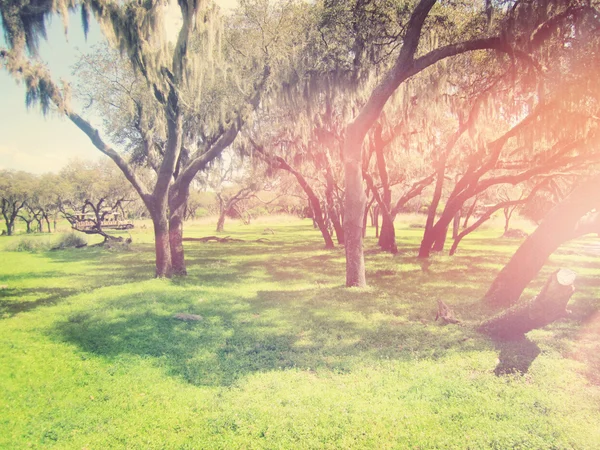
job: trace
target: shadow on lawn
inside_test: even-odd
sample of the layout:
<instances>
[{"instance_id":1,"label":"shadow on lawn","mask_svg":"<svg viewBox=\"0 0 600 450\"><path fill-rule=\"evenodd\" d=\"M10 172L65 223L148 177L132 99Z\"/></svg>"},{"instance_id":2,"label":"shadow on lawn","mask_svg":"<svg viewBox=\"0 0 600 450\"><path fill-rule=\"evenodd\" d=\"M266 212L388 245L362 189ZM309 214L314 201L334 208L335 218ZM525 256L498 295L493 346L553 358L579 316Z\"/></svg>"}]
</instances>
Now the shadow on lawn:
<instances>
[{"instance_id":1,"label":"shadow on lawn","mask_svg":"<svg viewBox=\"0 0 600 450\"><path fill-rule=\"evenodd\" d=\"M7 288L0 290L0 319L7 319L19 313L32 310L42 306L50 306L58 303L74 293L75 289L61 288L48 288L16 289ZM35 297L35 300L23 300L24 297Z\"/></svg>"},{"instance_id":2,"label":"shadow on lawn","mask_svg":"<svg viewBox=\"0 0 600 450\"><path fill-rule=\"evenodd\" d=\"M527 373L530 367L533 362L541 352L537 344L531 341L526 337L511 341L495 341L495 346L499 351L498 364L494 371L497 376L511 374L523 374Z\"/></svg>"},{"instance_id":3,"label":"shadow on lawn","mask_svg":"<svg viewBox=\"0 0 600 450\"><path fill-rule=\"evenodd\" d=\"M367 360L378 361L382 359L409 360L424 358L442 359L449 350L473 350L487 344L465 339L463 331L457 328L426 326L419 322L399 321L395 323L382 322L373 326L350 320L345 316L336 317L332 307L339 288L296 291L259 291L254 299L247 302L237 299L192 303L190 297L173 298L164 293L148 293L161 308L150 309L143 299L125 296L106 301L102 310L118 311L108 319L102 311L82 311L57 324L52 333L55 339L77 345L84 351L113 360L123 355L133 355L154 358L157 365L165 367L168 373L194 385L229 386L248 374L293 368L313 371L323 369L336 373L346 373ZM183 322L173 318L173 313L182 311L202 315L202 321Z\"/></svg>"}]
</instances>

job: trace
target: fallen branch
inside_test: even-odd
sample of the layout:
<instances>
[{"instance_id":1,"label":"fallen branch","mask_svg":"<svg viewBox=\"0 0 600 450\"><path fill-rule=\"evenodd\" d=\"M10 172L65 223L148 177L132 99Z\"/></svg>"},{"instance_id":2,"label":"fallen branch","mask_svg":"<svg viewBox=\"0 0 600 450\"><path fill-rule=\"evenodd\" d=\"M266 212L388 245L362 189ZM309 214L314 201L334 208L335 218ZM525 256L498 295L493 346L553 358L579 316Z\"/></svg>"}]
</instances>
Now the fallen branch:
<instances>
[{"instance_id":1,"label":"fallen branch","mask_svg":"<svg viewBox=\"0 0 600 450\"><path fill-rule=\"evenodd\" d=\"M439 299L438 300L438 311L435 320L441 319L443 322L447 323L458 324L460 321L456 319L453 312L450 308L446 303Z\"/></svg>"}]
</instances>

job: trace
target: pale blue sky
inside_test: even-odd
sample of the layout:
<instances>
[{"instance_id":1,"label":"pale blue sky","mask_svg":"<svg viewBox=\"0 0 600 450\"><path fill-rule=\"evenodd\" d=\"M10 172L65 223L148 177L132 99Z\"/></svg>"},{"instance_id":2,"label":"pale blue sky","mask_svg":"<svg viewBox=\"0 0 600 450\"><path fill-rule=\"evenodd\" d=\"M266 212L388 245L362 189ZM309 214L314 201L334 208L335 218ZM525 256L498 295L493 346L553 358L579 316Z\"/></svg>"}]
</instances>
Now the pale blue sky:
<instances>
[{"instance_id":1,"label":"pale blue sky","mask_svg":"<svg viewBox=\"0 0 600 450\"><path fill-rule=\"evenodd\" d=\"M5 71L0 70L0 169L22 170L34 173L55 172L59 170L72 159L97 159L104 156L94 147L86 136L73 124L68 120L53 113L44 118L38 108L32 108L28 111L25 106L25 91L23 86L19 86ZM88 52L92 46L103 39L97 23L92 19L87 40L84 38L79 13L72 13L70 17L68 32L66 37L61 18L55 17L48 25L48 40L40 42L40 55L43 61L47 63L55 80L61 79L72 80L71 69L80 54ZM236 0L221 0L216 2L224 9L229 9L236 4ZM4 38L0 35L0 46L4 46Z\"/></svg>"},{"instance_id":2,"label":"pale blue sky","mask_svg":"<svg viewBox=\"0 0 600 450\"><path fill-rule=\"evenodd\" d=\"M25 107L25 91L23 86L18 84L4 71L0 69L0 168L20 170L36 173L40 173L58 170L72 158L97 159L99 153L82 132L66 119L55 114L43 117L39 109L34 107L29 110ZM89 37L85 40L78 14L71 14L67 36L60 18L56 17L48 24L48 40L40 42L40 55L43 61L47 63L55 80L64 79L71 80L71 67L76 61L80 52L88 52L91 46L103 39L96 21L91 22Z\"/></svg>"}]
</instances>

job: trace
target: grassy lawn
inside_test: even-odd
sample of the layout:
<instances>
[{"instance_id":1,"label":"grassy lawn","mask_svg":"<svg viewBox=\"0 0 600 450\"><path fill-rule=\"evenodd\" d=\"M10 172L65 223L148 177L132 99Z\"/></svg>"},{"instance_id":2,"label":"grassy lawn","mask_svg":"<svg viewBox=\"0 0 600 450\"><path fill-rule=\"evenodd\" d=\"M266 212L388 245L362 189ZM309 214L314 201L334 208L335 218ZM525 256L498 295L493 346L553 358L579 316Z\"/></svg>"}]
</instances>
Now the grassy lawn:
<instances>
[{"instance_id":1,"label":"grassy lawn","mask_svg":"<svg viewBox=\"0 0 600 450\"><path fill-rule=\"evenodd\" d=\"M367 289L344 289L344 249L325 251L318 233L308 221L289 220L244 226L229 222L224 235L250 240L268 237L267 243L185 243L190 276L169 281L153 279L153 252L151 227L136 227L130 251L89 248L31 253L8 251L22 236L0 238L0 448L129 449L297 449L327 448L598 449L600 445L600 295L600 243L591 237L560 248L526 295L533 295L553 269L562 265L578 272L577 291L571 300L572 318L530 333L529 341L518 345L495 343L473 332L470 325L492 314L479 301L495 275L519 244L519 240L499 239L500 230L486 229L465 239L455 257L435 256L428 267L421 267L415 255L423 231L398 223L399 256L377 252L375 237L366 238ZM438 297L453 307L465 326L442 325L434 321ZM214 224L187 224L186 237L214 235ZM202 321L184 322L172 318L175 313L199 314ZM527 373L497 376L498 369L515 367ZM275 235L263 235L266 226L275 230Z\"/></svg>"}]
</instances>

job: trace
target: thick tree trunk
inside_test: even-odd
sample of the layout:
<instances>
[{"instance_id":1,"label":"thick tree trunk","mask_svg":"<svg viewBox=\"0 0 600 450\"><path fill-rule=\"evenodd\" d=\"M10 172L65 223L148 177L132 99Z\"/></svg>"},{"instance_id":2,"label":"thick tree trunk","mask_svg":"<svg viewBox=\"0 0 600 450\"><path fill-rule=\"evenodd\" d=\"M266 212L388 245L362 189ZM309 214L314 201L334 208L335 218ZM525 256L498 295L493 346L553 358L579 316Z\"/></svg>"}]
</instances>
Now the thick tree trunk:
<instances>
[{"instance_id":1,"label":"thick tree trunk","mask_svg":"<svg viewBox=\"0 0 600 450\"><path fill-rule=\"evenodd\" d=\"M441 227L434 234L435 239L432 248L433 252L443 252L448 232L449 223Z\"/></svg>"},{"instance_id":2,"label":"thick tree trunk","mask_svg":"<svg viewBox=\"0 0 600 450\"><path fill-rule=\"evenodd\" d=\"M224 208L223 208L220 213L218 219L216 231L219 232L223 232L224 230L224 224L228 210L227 210Z\"/></svg>"},{"instance_id":3,"label":"thick tree trunk","mask_svg":"<svg viewBox=\"0 0 600 450\"><path fill-rule=\"evenodd\" d=\"M352 123L347 128L344 149L345 193L344 223L346 265L346 287L366 287L366 279L363 246L363 219L366 202L366 198L363 186L362 167L362 143L367 130L358 130L359 125Z\"/></svg>"},{"instance_id":4,"label":"thick tree trunk","mask_svg":"<svg viewBox=\"0 0 600 450\"><path fill-rule=\"evenodd\" d=\"M186 202L184 204L175 209L170 211L169 228L169 236L172 267L172 271L174 275L185 276L187 273L183 243L183 213L185 210Z\"/></svg>"},{"instance_id":5,"label":"thick tree trunk","mask_svg":"<svg viewBox=\"0 0 600 450\"><path fill-rule=\"evenodd\" d=\"M578 236L592 232L597 232L598 225L593 221L597 219L591 216L585 218L586 213L600 205L600 198L597 194L600 190L600 176L595 176L579 186L564 200L553 208L546 216L535 231L527 238L515 253L509 262L501 271L491 285L484 298L487 303L496 306L510 306L516 302L527 285L537 274L552 253L563 243Z\"/></svg>"},{"instance_id":6,"label":"thick tree trunk","mask_svg":"<svg viewBox=\"0 0 600 450\"><path fill-rule=\"evenodd\" d=\"M389 221L385 214L382 218L382 224L378 242L379 245L382 250L395 254L398 252L397 245L395 239L395 229L393 221Z\"/></svg>"},{"instance_id":7,"label":"thick tree trunk","mask_svg":"<svg viewBox=\"0 0 600 450\"><path fill-rule=\"evenodd\" d=\"M166 207L161 211L152 211L152 219L154 228L155 242L156 268L156 278L170 278L173 274L171 255L169 229L169 223L166 212Z\"/></svg>"},{"instance_id":8,"label":"thick tree trunk","mask_svg":"<svg viewBox=\"0 0 600 450\"><path fill-rule=\"evenodd\" d=\"M574 272L564 269L560 269L551 275L538 295L528 301L522 302L481 324L478 330L493 337L504 339L521 339L527 332L547 325L567 315L566 306L574 291L573 283L576 277Z\"/></svg>"}]
</instances>

